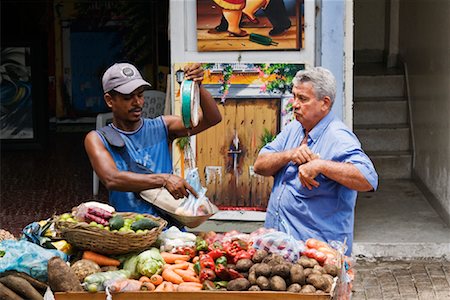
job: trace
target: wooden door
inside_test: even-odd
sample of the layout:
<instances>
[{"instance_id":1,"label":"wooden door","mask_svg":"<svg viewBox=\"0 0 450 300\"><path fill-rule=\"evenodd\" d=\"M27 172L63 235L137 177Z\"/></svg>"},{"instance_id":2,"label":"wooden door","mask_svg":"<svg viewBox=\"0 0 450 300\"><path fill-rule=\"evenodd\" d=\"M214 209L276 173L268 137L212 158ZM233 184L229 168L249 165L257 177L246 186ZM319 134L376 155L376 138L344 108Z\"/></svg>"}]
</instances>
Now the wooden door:
<instances>
[{"instance_id":1,"label":"wooden door","mask_svg":"<svg viewBox=\"0 0 450 300\"><path fill-rule=\"evenodd\" d=\"M222 122L215 126L197 135L196 143L197 155L197 164L203 185L208 189L207 194L210 200L222 209L231 209L236 208L262 210L266 209L273 182L273 177L265 177L254 174L253 167L261 146L261 137L266 129L275 134L279 131L280 99L227 99L224 105L218 105L222 115Z\"/></svg>"}]
</instances>

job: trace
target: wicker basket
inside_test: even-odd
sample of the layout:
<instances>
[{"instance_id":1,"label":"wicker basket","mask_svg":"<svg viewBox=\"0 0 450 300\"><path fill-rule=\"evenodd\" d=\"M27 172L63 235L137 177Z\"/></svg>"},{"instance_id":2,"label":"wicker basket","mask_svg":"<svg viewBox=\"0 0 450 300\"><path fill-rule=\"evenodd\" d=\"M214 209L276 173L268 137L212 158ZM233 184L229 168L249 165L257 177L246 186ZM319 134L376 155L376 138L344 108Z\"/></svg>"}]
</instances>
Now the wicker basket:
<instances>
[{"instance_id":1,"label":"wicker basket","mask_svg":"<svg viewBox=\"0 0 450 300\"><path fill-rule=\"evenodd\" d=\"M56 229L61 232L61 235L66 241L80 249L85 250L90 250L101 254L112 255L116 255L134 252L142 251L149 248L157 239L159 235L168 223L164 219L147 214L141 214L146 217L158 222L161 226L153 228L144 234L139 234L132 232L112 232L98 227L92 226L85 222L69 222L56 220L55 225ZM133 218L137 213L116 213L126 218Z\"/></svg>"}]
</instances>

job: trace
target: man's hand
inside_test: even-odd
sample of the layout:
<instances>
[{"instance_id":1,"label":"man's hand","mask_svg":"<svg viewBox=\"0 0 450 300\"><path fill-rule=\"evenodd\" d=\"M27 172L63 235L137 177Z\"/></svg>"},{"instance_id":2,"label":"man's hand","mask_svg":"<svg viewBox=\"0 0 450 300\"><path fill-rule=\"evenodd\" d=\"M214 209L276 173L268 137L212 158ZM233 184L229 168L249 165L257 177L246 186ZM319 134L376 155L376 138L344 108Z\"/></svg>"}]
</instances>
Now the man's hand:
<instances>
[{"instance_id":1,"label":"man's hand","mask_svg":"<svg viewBox=\"0 0 450 300\"><path fill-rule=\"evenodd\" d=\"M199 83L197 84L201 84L204 78L204 71L200 63L193 63L195 64L190 64L185 66L184 69L186 79L193 80L193 81Z\"/></svg>"},{"instance_id":2,"label":"man's hand","mask_svg":"<svg viewBox=\"0 0 450 300\"><path fill-rule=\"evenodd\" d=\"M291 160L296 164L301 165L308 162L313 160L319 158L319 156L311 151L307 145L302 145L299 147L295 148L291 150Z\"/></svg>"},{"instance_id":3,"label":"man's hand","mask_svg":"<svg viewBox=\"0 0 450 300\"><path fill-rule=\"evenodd\" d=\"M188 184L185 179L182 178L176 175L171 174L167 179L166 184L165 182L165 187L172 195L176 199L180 199L188 196L189 195L188 191L192 193L198 199L198 195L191 185Z\"/></svg>"},{"instance_id":4,"label":"man's hand","mask_svg":"<svg viewBox=\"0 0 450 300\"><path fill-rule=\"evenodd\" d=\"M299 165L298 170L299 178L302 185L306 187L310 190L312 190L312 186L318 188L319 184L315 179L319 174L320 172L320 168L322 160L318 159L315 159L301 165Z\"/></svg>"}]
</instances>

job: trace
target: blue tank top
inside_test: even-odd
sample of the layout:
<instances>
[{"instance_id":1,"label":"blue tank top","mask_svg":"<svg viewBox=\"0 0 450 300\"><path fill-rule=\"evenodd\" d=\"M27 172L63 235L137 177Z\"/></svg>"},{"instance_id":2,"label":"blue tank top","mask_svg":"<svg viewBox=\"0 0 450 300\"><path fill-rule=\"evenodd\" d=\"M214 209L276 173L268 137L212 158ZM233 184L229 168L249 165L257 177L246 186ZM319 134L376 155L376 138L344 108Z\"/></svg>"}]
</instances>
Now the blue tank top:
<instances>
[{"instance_id":1,"label":"blue tank top","mask_svg":"<svg viewBox=\"0 0 450 300\"><path fill-rule=\"evenodd\" d=\"M137 130L130 132L123 131L110 124L110 126L118 132L124 140L126 149L131 159L149 169L154 173L172 173L172 162L169 150L168 130L162 116L152 119L142 119L143 121ZM137 197L136 193L130 192L124 192L111 190L109 193L109 202L117 211L126 212L146 213L159 216L158 210L151 204ZM122 171L129 171L129 167L117 150L110 146L102 134L97 131L105 146L112 156L118 169Z\"/></svg>"}]
</instances>

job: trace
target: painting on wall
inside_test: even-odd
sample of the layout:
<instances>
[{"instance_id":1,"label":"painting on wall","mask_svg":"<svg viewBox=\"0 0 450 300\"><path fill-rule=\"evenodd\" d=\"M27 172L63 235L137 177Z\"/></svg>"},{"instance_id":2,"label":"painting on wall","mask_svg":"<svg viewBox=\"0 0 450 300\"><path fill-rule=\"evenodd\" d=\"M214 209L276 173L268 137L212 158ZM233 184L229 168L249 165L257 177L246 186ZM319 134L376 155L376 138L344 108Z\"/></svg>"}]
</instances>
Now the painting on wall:
<instances>
[{"instance_id":1,"label":"painting on wall","mask_svg":"<svg viewBox=\"0 0 450 300\"><path fill-rule=\"evenodd\" d=\"M25 45L23 46L6 46L1 48L1 66L0 95L0 134L2 149L11 148L37 148L41 146L42 131L45 125L42 123L44 106L38 102L46 99L40 92L42 88L39 81L39 77L36 73L40 66L37 57L38 49L30 46Z\"/></svg>"},{"instance_id":2,"label":"painting on wall","mask_svg":"<svg viewBox=\"0 0 450 300\"><path fill-rule=\"evenodd\" d=\"M195 136L195 157L202 185L207 188L206 196L222 210L253 210L264 211L267 205L273 180L271 177L264 177L254 173L253 166L260 149L268 142L272 141L284 126L293 120L292 105L291 82L297 71L305 68L303 64L259 63L203 63L205 73L202 85L210 92L218 104L219 110L222 116L222 122ZM174 149L174 172L181 176L185 175L185 142L176 141ZM174 64L175 84L175 114L181 115L181 99L179 91L182 81L184 64Z\"/></svg>"},{"instance_id":3,"label":"painting on wall","mask_svg":"<svg viewBox=\"0 0 450 300\"><path fill-rule=\"evenodd\" d=\"M197 0L197 48L199 52L216 51L275 50L298 50L302 48L304 36L303 23L303 0Z\"/></svg>"}]
</instances>

